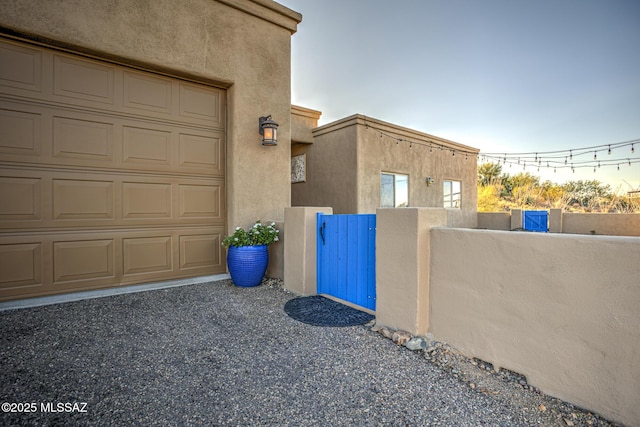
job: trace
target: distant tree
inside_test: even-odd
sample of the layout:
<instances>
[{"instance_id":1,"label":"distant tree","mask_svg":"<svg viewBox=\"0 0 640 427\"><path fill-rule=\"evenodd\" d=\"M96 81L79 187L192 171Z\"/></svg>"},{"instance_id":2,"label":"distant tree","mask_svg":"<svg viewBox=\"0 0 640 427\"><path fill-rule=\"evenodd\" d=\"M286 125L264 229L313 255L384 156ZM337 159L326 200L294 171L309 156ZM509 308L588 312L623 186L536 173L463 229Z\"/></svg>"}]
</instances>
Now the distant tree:
<instances>
[{"instance_id":1,"label":"distant tree","mask_svg":"<svg viewBox=\"0 0 640 427\"><path fill-rule=\"evenodd\" d=\"M578 203L583 207L590 207L599 206L602 199L610 200L613 196L613 194L610 185L602 183L597 180L580 180L578 181L570 181L562 185L562 187L567 193L571 195L570 202L571 204Z\"/></svg>"},{"instance_id":2,"label":"distant tree","mask_svg":"<svg viewBox=\"0 0 640 427\"><path fill-rule=\"evenodd\" d=\"M502 210L501 208L502 204L500 196L501 191L499 184L490 184L486 185L478 186L478 212L497 212Z\"/></svg>"},{"instance_id":3,"label":"distant tree","mask_svg":"<svg viewBox=\"0 0 640 427\"><path fill-rule=\"evenodd\" d=\"M540 186L540 181L539 177L532 175L528 172L521 172L512 176L507 174L503 175L502 180L503 189L502 196L508 198L512 198L519 194L514 194L514 189L521 187L521 190L516 190L516 193L522 194L525 191L530 191Z\"/></svg>"},{"instance_id":4,"label":"distant tree","mask_svg":"<svg viewBox=\"0 0 640 427\"><path fill-rule=\"evenodd\" d=\"M562 186L556 183L546 180L541 185L541 197L545 202L546 206L553 208L563 208L567 206L570 200L570 196Z\"/></svg>"},{"instance_id":5,"label":"distant tree","mask_svg":"<svg viewBox=\"0 0 640 427\"><path fill-rule=\"evenodd\" d=\"M500 177L502 170L502 166L498 163L484 163L478 167L478 185L485 186L496 182Z\"/></svg>"}]
</instances>

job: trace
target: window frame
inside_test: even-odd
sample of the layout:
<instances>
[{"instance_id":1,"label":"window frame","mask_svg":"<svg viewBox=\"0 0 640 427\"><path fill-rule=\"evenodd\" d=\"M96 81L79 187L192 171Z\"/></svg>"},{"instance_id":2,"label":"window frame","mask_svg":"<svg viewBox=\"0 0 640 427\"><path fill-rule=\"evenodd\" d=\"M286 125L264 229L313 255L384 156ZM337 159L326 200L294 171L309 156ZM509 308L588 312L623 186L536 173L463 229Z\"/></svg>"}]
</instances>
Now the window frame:
<instances>
[{"instance_id":1,"label":"window frame","mask_svg":"<svg viewBox=\"0 0 640 427\"><path fill-rule=\"evenodd\" d=\"M450 179L444 179L443 182L443 207L451 209L462 209L462 181ZM446 190L447 184L448 182L450 185L450 191L448 194ZM455 192L454 183L458 184L458 193ZM459 197L455 198L456 194Z\"/></svg>"},{"instance_id":2,"label":"window frame","mask_svg":"<svg viewBox=\"0 0 640 427\"><path fill-rule=\"evenodd\" d=\"M381 208L400 208L409 206L409 174L382 171L380 174L380 202L379 204ZM385 206L383 202L384 198L383 183L383 179L384 175L393 177L393 206ZM402 205L398 205L398 185L398 177L406 177L406 204Z\"/></svg>"}]
</instances>

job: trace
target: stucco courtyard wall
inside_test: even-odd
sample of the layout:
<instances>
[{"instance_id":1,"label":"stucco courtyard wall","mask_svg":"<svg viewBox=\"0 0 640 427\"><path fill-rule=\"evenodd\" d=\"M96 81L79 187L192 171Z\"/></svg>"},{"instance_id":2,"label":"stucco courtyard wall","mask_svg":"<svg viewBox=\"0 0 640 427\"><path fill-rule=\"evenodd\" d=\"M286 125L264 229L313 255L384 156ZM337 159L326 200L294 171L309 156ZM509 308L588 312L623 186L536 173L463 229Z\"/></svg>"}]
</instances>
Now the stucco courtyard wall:
<instances>
[{"instance_id":1,"label":"stucco courtyard wall","mask_svg":"<svg viewBox=\"0 0 640 427\"><path fill-rule=\"evenodd\" d=\"M301 15L270 0L160 0L149 2L130 0L115 2L95 0L22 0L18 2L0 2L0 31L6 35L104 59L220 87L227 88L227 157L226 161L227 213L227 229L232 230L236 225L247 226L261 218L284 219L284 207L290 206L290 39L301 19ZM270 114L280 125L278 146L265 148L261 145L258 130L258 118Z\"/></svg>"},{"instance_id":2,"label":"stucco courtyard wall","mask_svg":"<svg viewBox=\"0 0 640 427\"><path fill-rule=\"evenodd\" d=\"M608 418L632 425L640 425L640 409L637 398L640 394L640 283L640 239L631 237L587 236L434 228L431 233L429 329L438 339L448 342L466 354L525 375L530 383L546 393L601 413Z\"/></svg>"},{"instance_id":3,"label":"stucco courtyard wall","mask_svg":"<svg viewBox=\"0 0 640 427\"><path fill-rule=\"evenodd\" d=\"M562 232L572 234L587 234L608 235L631 236L640 236L640 214L601 213L570 213L564 212L562 219Z\"/></svg>"},{"instance_id":4,"label":"stucco courtyard wall","mask_svg":"<svg viewBox=\"0 0 640 427\"><path fill-rule=\"evenodd\" d=\"M553 233L581 234L588 235L633 236L640 236L640 214L604 213L581 213L565 212L560 209L550 209L549 220L549 231ZM478 212L478 228L493 230L510 230L514 228L514 215L522 215L522 210L517 209L512 212Z\"/></svg>"}]
</instances>

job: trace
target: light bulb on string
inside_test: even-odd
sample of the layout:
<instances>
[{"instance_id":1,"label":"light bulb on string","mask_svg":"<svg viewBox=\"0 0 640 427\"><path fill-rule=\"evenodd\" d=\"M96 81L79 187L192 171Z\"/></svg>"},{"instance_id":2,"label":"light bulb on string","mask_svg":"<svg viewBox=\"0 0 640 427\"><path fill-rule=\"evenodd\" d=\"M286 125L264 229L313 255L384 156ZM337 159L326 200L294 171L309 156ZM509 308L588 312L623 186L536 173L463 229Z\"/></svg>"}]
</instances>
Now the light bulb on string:
<instances>
[{"instance_id":1,"label":"light bulb on string","mask_svg":"<svg viewBox=\"0 0 640 427\"><path fill-rule=\"evenodd\" d=\"M594 160L597 160L597 151L594 151Z\"/></svg>"},{"instance_id":2,"label":"light bulb on string","mask_svg":"<svg viewBox=\"0 0 640 427\"><path fill-rule=\"evenodd\" d=\"M608 153L606 154L611 155L611 148L609 144L608 149Z\"/></svg>"},{"instance_id":3,"label":"light bulb on string","mask_svg":"<svg viewBox=\"0 0 640 427\"><path fill-rule=\"evenodd\" d=\"M572 150L570 150L570 152L569 159L572 160L573 159L572 154Z\"/></svg>"},{"instance_id":4,"label":"light bulb on string","mask_svg":"<svg viewBox=\"0 0 640 427\"><path fill-rule=\"evenodd\" d=\"M634 145L632 142L631 147L631 153L633 154L635 152Z\"/></svg>"}]
</instances>

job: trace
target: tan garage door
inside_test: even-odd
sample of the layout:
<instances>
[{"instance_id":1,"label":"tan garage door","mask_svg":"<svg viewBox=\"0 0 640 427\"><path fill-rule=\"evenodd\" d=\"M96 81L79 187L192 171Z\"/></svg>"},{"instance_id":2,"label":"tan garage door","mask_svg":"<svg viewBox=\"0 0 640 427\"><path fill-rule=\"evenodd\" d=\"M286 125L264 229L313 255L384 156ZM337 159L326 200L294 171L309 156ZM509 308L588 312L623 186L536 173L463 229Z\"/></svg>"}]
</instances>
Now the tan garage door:
<instances>
[{"instance_id":1,"label":"tan garage door","mask_svg":"<svg viewBox=\"0 0 640 427\"><path fill-rule=\"evenodd\" d=\"M219 89L42 48L0 39L0 300L4 300L218 273L226 271L220 241L225 229L225 90Z\"/></svg>"}]
</instances>

